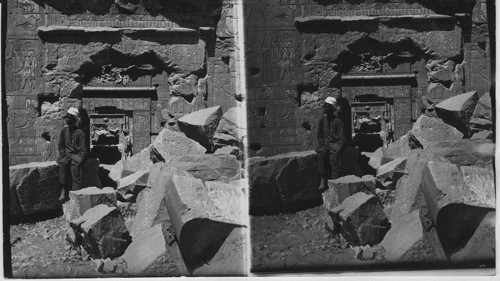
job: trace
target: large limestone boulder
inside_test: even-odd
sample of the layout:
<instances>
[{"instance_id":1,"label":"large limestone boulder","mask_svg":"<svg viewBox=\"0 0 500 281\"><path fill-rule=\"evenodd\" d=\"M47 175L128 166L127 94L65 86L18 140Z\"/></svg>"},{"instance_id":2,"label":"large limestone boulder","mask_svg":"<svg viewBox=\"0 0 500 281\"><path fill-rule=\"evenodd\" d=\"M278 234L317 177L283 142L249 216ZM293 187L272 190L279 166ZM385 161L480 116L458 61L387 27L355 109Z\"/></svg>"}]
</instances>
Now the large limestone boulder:
<instances>
[{"instance_id":1,"label":"large limestone boulder","mask_svg":"<svg viewBox=\"0 0 500 281\"><path fill-rule=\"evenodd\" d=\"M116 193L110 186L102 189L95 187L89 187L79 190L69 192L69 200L63 204L63 212L65 220L66 236L69 242L78 244L77 238L75 235L74 231L70 226L71 221L80 217L88 210L98 205L103 204L112 207L117 205L117 198Z\"/></svg>"},{"instance_id":2,"label":"large limestone boulder","mask_svg":"<svg viewBox=\"0 0 500 281\"><path fill-rule=\"evenodd\" d=\"M373 245L381 242L390 227L388 220L384 212L381 204L377 197L373 194L370 195L363 192L358 192L344 200L343 203L335 208L328 211L334 222L338 222L341 226L341 233L348 243L353 246Z\"/></svg>"},{"instance_id":3,"label":"large limestone boulder","mask_svg":"<svg viewBox=\"0 0 500 281\"><path fill-rule=\"evenodd\" d=\"M89 255L94 258L109 258L117 257L123 254L126 248L131 243L131 238L126 227L122 216L116 207L112 207L101 204L90 209L80 217L70 222L70 224L74 231L77 237L77 241L81 241L82 245Z\"/></svg>"},{"instance_id":4,"label":"large limestone boulder","mask_svg":"<svg viewBox=\"0 0 500 281\"><path fill-rule=\"evenodd\" d=\"M186 134L186 136L196 141L209 150L212 150L212 139L216 130L222 115L222 108L219 106L215 106L210 108L199 110L195 112L191 113L180 118L177 121L180 131Z\"/></svg>"},{"instance_id":5,"label":"large limestone boulder","mask_svg":"<svg viewBox=\"0 0 500 281\"><path fill-rule=\"evenodd\" d=\"M174 157L190 155L200 155L206 153L206 148L205 148L197 142L189 138L183 133L173 131L167 129L163 129L155 139L153 146L157 152L161 155L165 162Z\"/></svg>"},{"instance_id":6,"label":"large limestone boulder","mask_svg":"<svg viewBox=\"0 0 500 281\"><path fill-rule=\"evenodd\" d=\"M209 189L205 187L202 181L192 177L180 176L174 175L172 178L172 186L167 189L165 197L166 198L167 208L179 245L185 261L188 268L196 268L206 261L211 259L215 253L221 246L236 226L245 226L245 218L247 214L243 212L239 206L243 205L246 199L243 192L231 185L229 187L219 188L213 186Z\"/></svg>"},{"instance_id":7,"label":"large limestone boulder","mask_svg":"<svg viewBox=\"0 0 500 281\"><path fill-rule=\"evenodd\" d=\"M439 118L428 117L422 114L417 120L412 128L411 133L420 143L424 149L434 143L443 141L456 140L462 139L463 134L455 128L445 123Z\"/></svg>"},{"instance_id":8,"label":"large limestone boulder","mask_svg":"<svg viewBox=\"0 0 500 281\"><path fill-rule=\"evenodd\" d=\"M385 250L385 257L388 262L422 262L441 261L446 260L443 250L438 242L436 233L434 228L428 226L433 224L418 210L416 210L399 218L391 227L380 244Z\"/></svg>"},{"instance_id":9,"label":"large limestone boulder","mask_svg":"<svg viewBox=\"0 0 500 281\"><path fill-rule=\"evenodd\" d=\"M308 200L320 198L321 194L319 190L320 179L318 169L318 161L316 152L312 151L306 151L302 152L294 152L267 157L255 157L249 159L249 167L250 207L263 207L276 206L290 204Z\"/></svg>"},{"instance_id":10,"label":"large limestone boulder","mask_svg":"<svg viewBox=\"0 0 500 281\"><path fill-rule=\"evenodd\" d=\"M445 252L448 257L460 250L462 246L467 242L470 233L474 233L477 228L486 214L495 209L495 187L493 179L493 171L488 169L482 169L478 167L463 167L462 171L455 165L450 163L436 162L429 162L424 170L423 181L423 187L424 195L437 231L438 236Z\"/></svg>"},{"instance_id":11,"label":"large limestone boulder","mask_svg":"<svg viewBox=\"0 0 500 281\"><path fill-rule=\"evenodd\" d=\"M152 167L147 182L148 189L143 192L143 196L140 196L137 201L138 208L136 216L130 232L134 238L144 230L158 224L170 225L170 218L167 209L165 195L168 189L171 188L171 182L173 175L191 176L187 172L179 169L173 166L168 165L164 163L157 163Z\"/></svg>"},{"instance_id":12,"label":"large limestone boulder","mask_svg":"<svg viewBox=\"0 0 500 281\"><path fill-rule=\"evenodd\" d=\"M189 274L185 266L173 234L168 231L165 225L157 224L142 231L138 236L134 237L133 241L128 247L122 257L125 261L127 265L127 273L132 276L160 276L164 277L167 275L161 275L161 271L155 270L158 268L168 268L168 270L162 270L168 272L168 276L184 276Z\"/></svg>"},{"instance_id":13,"label":"large limestone boulder","mask_svg":"<svg viewBox=\"0 0 500 281\"><path fill-rule=\"evenodd\" d=\"M429 153L424 150L413 150L410 154L406 162L405 169L408 173L408 174L399 179L396 185L396 198L391 212L390 219L392 223L396 221L401 217L408 214L412 211L422 209L424 213L428 210L422 190L422 180L423 170L429 161L442 162L450 162L442 157Z\"/></svg>"},{"instance_id":14,"label":"large limestone boulder","mask_svg":"<svg viewBox=\"0 0 500 281\"><path fill-rule=\"evenodd\" d=\"M376 186L376 179L372 176L366 176L362 178L352 175L347 176L332 180L328 180L328 188L322 195L323 199L323 203L326 210L330 210L336 207L342 203L346 199L350 196L358 192L364 192L368 194L374 194Z\"/></svg>"},{"instance_id":15,"label":"large limestone boulder","mask_svg":"<svg viewBox=\"0 0 500 281\"><path fill-rule=\"evenodd\" d=\"M459 140L454 140L440 142L430 145L425 151L438 156L442 156L452 163L459 166L469 166L492 167L492 165L495 153L495 145L490 139L483 140L473 139L475 140L467 139L463 139Z\"/></svg>"},{"instance_id":16,"label":"large limestone boulder","mask_svg":"<svg viewBox=\"0 0 500 281\"><path fill-rule=\"evenodd\" d=\"M35 162L11 166L9 167L10 193L10 207L11 215L30 215L46 211L60 209L61 205L58 199L61 193L58 181L58 164L54 161L48 162Z\"/></svg>"},{"instance_id":17,"label":"large limestone boulder","mask_svg":"<svg viewBox=\"0 0 500 281\"><path fill-rule=\"evenodd\" d=\"M436 105L435 109L438 116L440 118L446 123L454 127L464 134L465 136L469 136L469 123L474 111L479 98L476 91L472 91L452 97L441 102Z\"/></svg>"},{"instance_id":18,"label":"large limestone boulder","mask_svg":"<svg viewBox=\"0 0 500 281\"><path fill-rule=\"evenodd\" d=\"M168 165L173 166L186 171L195 177L205 181L212 181L214 180L227 182L238 179L240 178L241 162L233 155L223 155L201 154L199 155L187 155L173 158L166 162Z\"/></svg>"}]
</instances>

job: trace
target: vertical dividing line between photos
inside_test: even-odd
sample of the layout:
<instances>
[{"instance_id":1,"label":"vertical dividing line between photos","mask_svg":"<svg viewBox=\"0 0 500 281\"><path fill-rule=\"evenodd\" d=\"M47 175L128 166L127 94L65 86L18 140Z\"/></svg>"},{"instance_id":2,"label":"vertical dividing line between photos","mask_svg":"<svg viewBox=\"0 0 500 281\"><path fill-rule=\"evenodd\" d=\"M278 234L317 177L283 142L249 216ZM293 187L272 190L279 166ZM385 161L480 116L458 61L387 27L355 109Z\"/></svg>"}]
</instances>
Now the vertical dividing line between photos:
<instances>
[{"instance_id":1,"label":"vertical dividing line between photos","mask_svg":"<svg viewBox=\"0 0 500 281\"><path fill-rule=\"evenodd\" d=\"M247 107L246 103L247 97L246 76L245 57L244 26L244 21L243 0L235 0L236 19L233 23L237 25L235 29L236 33L237 58L236 59L238 67L237 68L237 73L235 81L242 98L241 102L238 105L238 127L242 127L245 132L242 139L245 158L244 160L245 164L244 167L247 171L244 176L243 181L245 194L247 196L243 203L242 209L245 216L246 228L245 233L244 256L246 276L250 275L250 259L251 253L249 203L250 194L248 168L248 142L247 115Z\"/></svg>"}]
</instances>

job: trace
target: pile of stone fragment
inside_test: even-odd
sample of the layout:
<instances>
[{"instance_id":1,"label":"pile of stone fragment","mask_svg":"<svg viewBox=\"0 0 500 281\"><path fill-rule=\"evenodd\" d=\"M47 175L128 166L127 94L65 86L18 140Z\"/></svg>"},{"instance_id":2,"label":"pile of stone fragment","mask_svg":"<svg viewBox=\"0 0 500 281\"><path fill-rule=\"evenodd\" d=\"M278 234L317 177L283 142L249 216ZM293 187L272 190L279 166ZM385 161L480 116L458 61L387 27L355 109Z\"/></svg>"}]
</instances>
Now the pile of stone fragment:
<instances>
[{"instance_id":1,"label":"pile of stone fragment","mask_svg":"<svg viewBox=\"0 0 500 281\"><path fill-rule=\"evenodd\" d=\"M254 157L249 160L250 207L297 204L318 197L322 198L325 211L325 227L341 241L355 250L356 257L361 260L382 260L390 263L441 262L468 262L482 265L486 263L495 264L495 187L493 166L495 145L492 140L491 98L488 92L479 97L475 91L452 97L435 105L434 110L420 116L408 133L395 142L370 153L363 152L359 157L367 159L374 172L362 174L359 168L350 168L353 173L328 182L329 188L322 194L317 191L319 177L317 172L316 155L314 151L298 152L266 157ZM350 151L342 157L341 163L350 165L357 156Z\"/></svg>"},{"instance_id":2,"label":"pile of stone fragment","mask_svg":"<svg viewBox=\"0 0 500 281\"><path fill-rule=\"evenodd\" d=\"M87 254L95 260L99 271L108 272L118 272L133 276L244 275L246 270L245 235L247 227L247 193L242 164L243 154L242 146L246 131L238 120L238 108L232 108L222 115L221 106L198 110L179 119L175 130L164 128L150 146L136 155L112 165L101 165L97 168L84 168L84 177L93 177L93 185L70 193L70 200L63 205L64 216L66 220L67 241ZM12 209L23 216L61 207L57 200L57 164L53 162L19 165L10 167Z\"/></svg>"}]
</instances>

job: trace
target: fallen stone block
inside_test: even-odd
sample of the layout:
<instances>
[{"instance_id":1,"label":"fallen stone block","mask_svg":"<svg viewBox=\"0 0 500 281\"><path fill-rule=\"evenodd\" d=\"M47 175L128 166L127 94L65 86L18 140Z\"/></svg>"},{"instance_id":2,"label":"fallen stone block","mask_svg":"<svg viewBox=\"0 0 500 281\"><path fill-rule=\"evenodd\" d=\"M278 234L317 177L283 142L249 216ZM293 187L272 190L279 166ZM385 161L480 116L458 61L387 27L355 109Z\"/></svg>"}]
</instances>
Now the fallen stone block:
<instances>
[{"instance_id":1,"label":"fallen stone block","mask_svg":"<svg viewBox=\"0 0 500 281\"><path fill-rule=\"evenodd\" d=\"M126 269L127 273L132 276L162 276L155 269L159 267L169 268L169 270L163 270L168 272L168 276L174 276L189 275L185 266L177 246L174 235L168 231L165 225L157 224L146 229L134 238L132 243L128 247L122 257L127 264ZM165 263L162 257L168 255L169 262Z\"/></svg>"},{"instance_id":2,"label":"fallen stone block","mask_svg":"<svg viewBox=\"0 0 500 281\"><path fill-rule=\"evenodd\" d=\"M122 160L121 161L126 174L129 174L134 173L141 170L147 170L154 164L152 160L151 159L151 154L154 153L153 150L153 145L149 145L149 146L142 150L138 153L126 159Z\"/></svg>"},{"instance_id":3,"label":"fallen stone block","mask_svg":"<svg viewBox=\"0 0 500 281\"><path fill-rule=\"evenodd\" d=\"M406 157L402 158L397 158L394 160L390 162L379 167L377 171L377 179L383 182L389 181L396 182L405 174L406 174L405 166L407 161Z\"/></svg>"},{"instance_id":4,"label":"fallen stone block","mask_svg":"<svg viewBox=\"0 0 500 281\"><path fill-rule=\"evenodd\" d=\"M477 103L479 99L478 95L476 91L473 91L454 96L443 101L435 105L435 109L438 116L440 118L446 123L456 128L466 136L468 136L469 132L469 123L475 109Z\"/></svg>"},{"instance_id":5,"label":"fallen stone block","mask_svg":"<svg viewBox=\"0 0 500 281\"><path fill-rule=\"evenodd\" d=\"M168 189L165 196L167 205L167 209L182 253L188 269L192 268L196 268L212 258L235 227L245 225L244 215L239 207L246 200L242 192L231 186L231 189L207 189L201 180L192 177L180 176L174 175L172 179L172 187Z\"/></svg>"},{"instance_id":6,"label":"fallen stone block","mask_svg":"<svg viewBox=\"0 0 500 281\"><path fill-rule=\"evenodd\" d=\"M326 210L330 210L336 207L342 203L345 199L354 194L358 192L364 192L368 194L372 194L375 192L376 184L374 176L370 178L368 177L361 178L359 177L351 175L332 180L328 180L328 188L322 195L323 199L323 203Z\"/></svg>"},{"instance_id":7,"label":"fallen stone block","mask_svg":"<svg viewBox=\"0 0 500 281\"><path fill-rule=\"evenodd\" d=\"M385 257L388 262L424 262L441 261L446 260L444 253L440 248L440 244L433 244L436 239L432 239L430 236L435 235L435 231L429 231L428 228L432 226L432 222L425 218L419 210L416 210L399 218L391 227L380 244L385 250Z\"/></svg>"},{"instance_id":8,"label":"fallen stone block","mask_svg":"<svg viewBox=\"0 0 500 281\"><path fill-rule=\"evenodd\" d=\"M131 243L131 238L125 225L122 216L116 207L112 207L101 204L90 209L80 217L70 222L70 225L73 229L77 237L77 241L81 241L83 247L92 258L109 258L117 257L123 254L126 248Z\"/></svg>"},{"instance_id":9,"label":"fallen stone block","mask_svg":"<svg viewBox=\"0 0 500 281\"><path fill-rule=\"evenodd\" d=\"M338 222L341 226L341 235L353 246L362 246L367 244L372 245L380 243L389 229L390 225L380 202L376 196L372 194L370 195L362 192L358 192L344 200L342 204L328 211L334 222Z\"/></svg>"},{"instance_id":10,"label":"fallen stone block","mask_svg":"<svg viewBox=\"0 0 500 281\"><path fill-rule=\"evenodd\" d=\"M451 256L450 260L456 262L490 262L494 263L495 259L495 218L496 212L492 211L487 213L472 236L464 247Z\"/></svg>"},{"instance_id":11,"label":"fallen stone block","mask_svg":"<svg viewBox=\"0 0 500 281\"><path fill-rule=\"evenodd\" d=\"M312 151L306 151L302 152L294 152L267 157L254 157L249 159L249 165L248 169L250 193L250 207L264 207L285 205L314 199L321 198L321 194L319 190L320 179L318 169L318 161L316 152Z\"/></svg>"},{"instance_id":12,"label":"fallen stone block","mask_svg":"<svg viewBox=\"0 0 500 281\"><path fill-rule=\"evenodd\" d=\"M222 109L220 106L216 106L193 112L178 119L177 123L181 132L185 133L187 137L196 141L204 147L211 151L212 147L212 139L222 116Z\"/></svg>"},{"instance_id":13,"label":"fallen stone block","mask_svg":"<svg viewBox=\"0 0 500 281\"><path fill-rule=\"evenodd\" d=\"M432 144L438 142L453 140L458 140L463 138L463 134L455 128L445 123L439 118L428 117L422 114L417 120L413 126L411 133L425 149Z\"/></svg>"},{"instance_id":14,"label":"fallen stone block","mask_svg":"<svg viewBox=\"0 0 500 281\"><path fill-rule=\"evenodd\" d=\"M422 180L423 170L429 161L444 162L450 162L444 158L428 153L423 150L413 150L408 157L406 162L405 169L409 173L399 179L396 185L396 196L390 218L390 222L395 222L402 216L406 215L415 210L422 209L424 213L428 210L422 190Z\"/></svg>"},{"instance_id":15,"label":"fallen stone block","mask_svg":"<svg viewBox=\"0 0 500 281\"><path fill-rule=\"evenodd\" d=\"M109 182L113 185L117 186L117 182L122 178L132 173L130 172L128 173L124 171L123 166L123 161L121 160L119 161L113 165L104 164L100 164L99 171L99 177L101 182L105 185L110 185Z\"/></svg>"},{"instance_id":16,"label":"fallen stone block","mask_svg":"<svg viewBox=\"0 0 500 281\"><path fill-rule=\"evenodd\" d=\"M61 193L58 181L58 164L54 161L48 162L33 162L25 164L15 165L9 167L10 193L11 215L30 215L46 211L60 209L61 205L58 199Z\"/></svg>"},{"instance_id":17,"label":"fallen stone block","mask_svg":"<svg viewBox=\"0 0 500 281\"><path fill-rule=\"evenodd\" d=\"M173 130L163 129L158 135L153 143L153 146L157 152L161 155L165 162L174 157L190 155L200 155L206 153L206 148L205 148L197 142L187 137L184 133L172 131Z\"/></svg>"},{"instance_id":18,"label":"fallen stone block","mask_svg":"<svg viewBox=\"0 0 500 281\"><path fill-rule=\"evenodd\" d=\"M456 165L450 163L436 162L429 162L424 170L423 179L423 190L426 201L444 251L448 257L461 249L461 246L465 244L470 236L475 231L486 214L495 208L495 189L492 175L487 171L475 170L480 168L465 169L463 175Z\"/></svg>"},{"instance_id":19,"label":"fallen stone block","mask_svg":"<svg viewBox=\"0 0 500 281\"><path fill-rule=\"evenodd\" d=\"M490 140L480 140L462 139L460 140L439 142L431 145L426 149L426 152L446 158L450 162L459 166L475 166L484 167L492 165L495 153L495 144Z\"/></svg>"},{"instance_id":20,"label":"fallen stone block","mask_svg":"<svg viewBox=\"0 0 500 281\"><path fill-rule=\"evenodd\" d=\"M234 137L240 142L245 135L246 137L246 129L241 125L244 124L243 120L239 120L240 112L245 109L234 107L232 107L225 112L222 116L215 132L221 134L226 134Z\"/></svg>"},{"instance_id":21,"label":"fallen stone block","mask_svg":"<svg viewBox=\"0 0 500 281\"><path fill-rule=\"evenodd\" d=\"M484 130L476 133L470 138L473 140L477 140L475 139L482 140L489 139L490 141L493 137L493 133L492 131L488 131Z\"/></svg>"},{"instance_id":22,"label":"fallen stone block","mask_svg":"<svg viewBox=\"0 0 500 281\"><path fill-rule=\"evenodd\" d=\"M472 117L475 118L480 118L492 121L492 112L491 97L489 92L487 92L482 95L479 99L474 110Z\"/></svg>"},{"instance_id":23,"label":"fallen stone block","mask_svg":"<svg viewBox=\"0 0 500 281\"><path fill-rule=\"evenodd\" d=\"M132 226L131 233L132 237L136 237L138 235L144 230L149 228L157 224L170 224L170 218L167 209L165 195L168 189L171 188L171 182L173 175L191 176L187 172L166 164L164 163L156 163L151 169L147 185L150 186L143 194L143 196L138 197L137 202L138 208L135 220Z\"/></svg>"},{"instance_id":24,"label":"fallen stone block","mask_svg":"<svg viewBox=\"0 0 500 281\"><path fill-rule=\"evenodd\" d=\"M98 159L90 157L86 159L82 168L82 188L84 188L94 186L98 188L102 188L103 186L100 180L98 172L100 163Z\"/></svg>"},{"instance_id":25,"label":"fallen stone block","mask_svg":"<svg viewBox=\"0 0 500 281\"><path fill-rule=\"evenodd\" d=\"M140 170L126 177L119 180L118 185L116 192L122 196L122 197L129 193L136 195L144 188L146 188L149 175L149 170Z\"/></svg>"},{"instance_id":26,"label":"fallen stone block","mask_svg":"<svg viewBox=\"0 0 500 281\"><path fill-rule=\"evenodd\" d=\"M190 155L173 158L165 163L186 171L195 177L205 181L211 181L215 180L228 182L240 178L241 162L233 155L223 155L203 154L199 155Z\"/></svg>"},{"instance_id":27,"label":"fallen stone block","mask_svg":"<svg viewBox=\"0 0 500 281\"><path fill-rule=\"evenodd\" d=\"M235 227L232 231L212 259L208 261L193 271L193 276L245 276L247 273L247 260L246 249L247 241L245 233L245 228L239 227Z\"/></svg>"},{"instance_id":28,"label":"fallen stone block","mask_svg":"<svg viewBox=\"0 0 500 281\"><path fill-rule=\"evenodd\" d=\"M89 187L83 189L69 192L69 201L66 202L63 207L65 219L68 221L71 221L81 216L88 210L98 205L103 204L111 207L116 206L117 202L116 193L112 188L108 187L101 189L94 187Z\"/></svg>"}]
</instances>

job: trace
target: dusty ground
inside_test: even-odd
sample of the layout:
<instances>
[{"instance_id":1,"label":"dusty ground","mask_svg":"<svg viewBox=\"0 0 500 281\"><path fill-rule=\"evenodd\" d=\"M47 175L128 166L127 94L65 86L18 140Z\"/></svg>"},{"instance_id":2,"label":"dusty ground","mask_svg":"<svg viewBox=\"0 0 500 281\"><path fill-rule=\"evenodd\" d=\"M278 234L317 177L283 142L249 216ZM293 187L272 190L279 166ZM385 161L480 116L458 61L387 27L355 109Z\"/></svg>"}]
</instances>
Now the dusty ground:
<instances>
[{"instance_id":1,"label":"dusty ground","mask_svg":"<svg viewBox=\"0 0 500 281\"><path fill-rule=\"evenodd\" d=\"M277 215L251 216L252 268L252 272L273 272L277 271L300 272L330 270L347 270L351 268L359 268L364 266L385 263L380 257L376 256L366 260L359 260L355 258L355 250L346 245L345 241L338 241L330 232L325 229L325 211L323 205L305 210L291 213L282 213Z\"/></svg>"},{"instance_id":2,"label":"dusty ground","mask_svg":"<svg viewBox=\"0 0 500 281\"><path fill-rule=\"evenodd\" d=\"M43 278L78 277L103 277L124 276L124 274L117 266L113 273L97 272L97 263L84 253L79 253L74 249L72 249L70 245L65 239L65 228L64 217L58 217L34 223L22 223L10 226L10 235L12 266L12 273L14 278Z\"/></svg>"},{"instance_id":3,"label":"dusty ground","mask_svg":"<svg viewBox=\"0 0 500 281\"><path fill-rule=\"evenodd\" d=\"M96 271L96 264L86 258L78 254L65 240L64 220L61 216L56 218L34 223L23 223L16 225L11 225L10 230L11 251L12 263L12 272L14 278L37 278L60 277L74 277L78 276L95 277L103 277L104 275Z\"/></svg>"}]
</instances>

